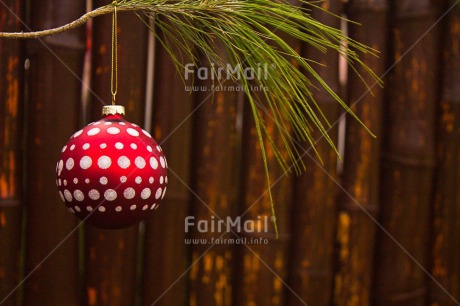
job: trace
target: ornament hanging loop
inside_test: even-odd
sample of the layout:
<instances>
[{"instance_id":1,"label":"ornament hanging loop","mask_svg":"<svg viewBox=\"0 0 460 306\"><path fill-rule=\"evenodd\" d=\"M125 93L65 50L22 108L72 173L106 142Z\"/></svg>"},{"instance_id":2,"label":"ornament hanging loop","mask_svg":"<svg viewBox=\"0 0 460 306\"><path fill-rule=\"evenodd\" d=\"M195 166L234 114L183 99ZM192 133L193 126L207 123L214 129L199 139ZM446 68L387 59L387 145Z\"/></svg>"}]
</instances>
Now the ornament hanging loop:
<instances>
[{"instance_id":1,"label":"ornament hanging loop","mask_svg":"<svg viewBox=\"0 0 460 306\"><path fill-rule=\"evenodd\" d=\"M112 101L112 105L115 105L117 91L118 89L118 56L117 47L118 43L117 32L117 3L115 0L112 4L114 5L114 11L112 17L112 27L111 58L111 89Z\"/></svg>"}]
</instances>

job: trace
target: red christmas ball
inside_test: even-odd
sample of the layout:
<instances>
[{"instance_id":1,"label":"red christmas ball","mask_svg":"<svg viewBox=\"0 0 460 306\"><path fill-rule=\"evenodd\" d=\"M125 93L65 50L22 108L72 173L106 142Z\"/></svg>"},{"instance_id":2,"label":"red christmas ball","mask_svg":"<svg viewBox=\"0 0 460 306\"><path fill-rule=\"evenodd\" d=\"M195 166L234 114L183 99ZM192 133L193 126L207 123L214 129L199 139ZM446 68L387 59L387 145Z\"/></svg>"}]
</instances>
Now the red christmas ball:
<instances>
[{"instance_id":1,"label":"red christmas ball","mask_svg":"<svg viewBox=\"0 0 460 306\"><path fill-rule=\"evenodd\" d=\"M103 110L104 117L100 120L92 123L74 134L63 148L56 169L59 194L70 212L86 222L96 227L112 229L127 227L147 218L152 210L156 209L166 193L167 177L167 164L166 159L161 148L149 133L132 123L128 122L123 118L125 108L118 106L105 106Z\"/></svg>"}]
</instances>

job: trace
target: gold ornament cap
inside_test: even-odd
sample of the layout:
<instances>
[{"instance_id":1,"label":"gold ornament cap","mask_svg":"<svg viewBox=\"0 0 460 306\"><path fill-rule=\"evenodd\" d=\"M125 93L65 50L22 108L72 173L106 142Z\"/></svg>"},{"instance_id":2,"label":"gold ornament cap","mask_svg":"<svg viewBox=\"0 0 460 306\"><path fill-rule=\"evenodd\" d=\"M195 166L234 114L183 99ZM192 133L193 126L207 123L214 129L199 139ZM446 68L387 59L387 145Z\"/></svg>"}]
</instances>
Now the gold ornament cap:
<instances>
[{"instance_id":1,"label":"gold ornament cap","mask_svg":"<svg viewBox=\"0 0 460 306\"><path fill-rule=\"evenodd\" d=\"M103 105L102 114L103 116L119 114L123 116L125 115L125 107L120 105L105 105L104 107Z\"/></svg>"}]
</instances>

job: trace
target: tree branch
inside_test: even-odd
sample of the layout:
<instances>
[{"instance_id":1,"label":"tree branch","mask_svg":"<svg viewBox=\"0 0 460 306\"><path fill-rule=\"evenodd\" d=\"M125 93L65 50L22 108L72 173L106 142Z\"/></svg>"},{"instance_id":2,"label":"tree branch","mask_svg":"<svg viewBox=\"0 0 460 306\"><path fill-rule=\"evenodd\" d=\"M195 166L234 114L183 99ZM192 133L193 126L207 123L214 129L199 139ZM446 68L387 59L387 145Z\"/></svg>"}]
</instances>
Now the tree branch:
<instances>
[{"instance_id":1,"label":"tree branch","mask_svg":"<svg viewBox=\"0 0 460 306\"><path fill-rule=\"evenodd\" d=\"M62 26L56 28L38 31L28 32L0 32L0 38L12 38L19 39L36 38L48 36L64 32L81 26L87 22L91 18L109 13L113 13L115 6L109 5L102 7L98 8L85 14L79 18L69 23ZM143 8L132 6L117 6L117 11L130 11L143 9Z\"/></svg>"}]
</instances>

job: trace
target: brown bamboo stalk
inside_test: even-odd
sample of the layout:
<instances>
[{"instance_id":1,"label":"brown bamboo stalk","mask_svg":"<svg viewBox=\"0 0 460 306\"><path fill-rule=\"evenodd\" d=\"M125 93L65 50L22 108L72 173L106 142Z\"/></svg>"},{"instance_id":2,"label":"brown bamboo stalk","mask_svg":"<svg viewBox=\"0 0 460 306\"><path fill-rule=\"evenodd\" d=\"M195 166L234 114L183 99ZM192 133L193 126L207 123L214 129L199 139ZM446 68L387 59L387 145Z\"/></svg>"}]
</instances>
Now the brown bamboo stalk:
<instances>
[{"instance_id":1,"label":"brown bamboo stalk","mask_svg":"<svg viewBox=\"0 0 460 306\"><path fill-rule=\"evenodd\" d=\"M338 272L335 278L335 291L334 304L339 305L371 305L371 292L376 224L363 210L376 218L379 210L380 150L382 131L383 90L377 85L372 88L372 95L357 75L349 72L348 83L348 101L355 113L378 138L374 139L367 133L357 121L352 119L347 121L346 133L345 156L342 185L349 194L341 193L338 200L340 208L338 235L339 250L338 255ZM377 75L381 75L385 72L388 22L387 14L388 0L355 0L348 3L347 14L348 18L362 25L349 24L349 35L353 38L380 51L380 58L364 55L363 60ZM367 76L366 81L369 86L375 85L375 81ZM363 75L367 75L363 71L359 71Z\"/></svg>"},{"instance_id":2,"label":"brown bamboo stalk","mask_svg":"<svg viewBox=\"0 0 460 306\"><path fill-rule=\"evenodd\" d=\"M324 163L321 167L312 150L303 157L307 171L294 180L294 195L292 221L292 232L289 285L297 293L298 297L289 292L288 297L289 305L330 305L332 301L334 268L334 251L337 210L335 200L337 188L333 181L329 178L328 173L336 177L337 156L326 141L322 139L315 145ZM338 55L332 52L324 54L304 44L304 56L324 64L326 67L317 67L319 74L336 93L339 89ZM339 118L338 105L334 99L323 90L317 90L314 94L320 108L332 124ZM324 23L334 27L340 27L340 19L317 10L313 10L313 17ZM322 7L338 15L343 11L340 1L329 0L321 3ZM335 125L330 132L331 137L337 144L337 125ZM316 131L313 138L320 139L322 135ZM307 142L303 144L304 150L311 148Z\"/></svg>"},{"instance_id":3,"label":"brown bamboo stalk","mask_svg":"<svg viewBox=\"0 0 460 306\"><path fill-rule=\"evenodd\" d=\"M54 170L61 148L76 129L78 121L81 83L76 77L81 77L84 49L84 31L73 31L38 41L30 41L27 50L27 56L30 62L30 68L28 73L29 83L29 95L27 121L28 126L27 145L27 158L25 195L27 206L27 230L26 275L31 273L25 284L25 305L75 305L79 303L78 284L77 234L68 236L77 224L75 217L69 213L59 198L56 188ZM84 12L84 2L67 2L48 0L31 3L31 21L30 25L32 29L41 29L73 20ZM61 246L57 245L65 240Z\"/></svg>"},{"instance_id":4,"label":"brown bamboo stalk","mask_svg":"<svg viewBox=\"0 0 460 306\"><path fill-rule=\"evenodd\" d=\"M164 305L185 305L186 296L187 274L182 275L187 267L185 258L189 248L184 242L186 235L182 225L190 207L190 192L187 187L190 183L191 144L192 120L188 117L191 113L193 105L193 96L185 90L184 85L174 66L169 54L157 41L155 67L154 94L154 136L161 145L167 157L169 167L174 173L168 173L168 191L159 209L146 223L143 277L143 304L149 306L154 303L159 306Z\"/></svg>"},{"instance_id":5,"label":"brown bamboo stalk","mask_svg":"<svg viewBox=\"0 0 460 306\"><path fill-rule=\"evenodd\" d=\"M126 229L116 230L103 230L88 226L86 230L86 292L88 305L134 305L136 292L136 270L139 226L135 225ZM133 13L124 13L118 15L118 92L116 102L126 107L126 120L142 125L144 114L145 73L147 28ZM111 103L110 84L111 39L112 20L110 14L94 20L93 28L92 81L92 88L105 104ZM100 100L93 96L92 107L92 120L100 120L102 104ZM110 3L110 1L102 0L93 2L96 7Z\"/></svg>"},{"instance_id":6,"label":"brown bamboo stalk","mask_svg":"<svg viewBox=\"0 0 460 306\"><path fill-rule=\"evenodd\" d=\"M268 140L264 138L264 145L266 152L272 196L275 207L275 217L272 213L269 192L269 186L266 178L264 164L252 110L249 101L245 98L243 108L241 171L240 169L241 190L239 212L244 221L260 221L255 232L242 231L239 235L243 240L243 244L237 245L235 251L234 301L235 305L285 305L287 297L286 292L291 292L292 288L288 284L288 255L291 230L289 225L293 186L292 176L283 172ZM283 144L281 132L286 138L290 137L290 130L279 131L269 111L262 107L266 111L258 110L276 146L282 148ZM281 35L284 40L299 53L301 52L301 43L293 38L286 35ZM262 93L255 90L252 94L260 98L258 103L263 107L264 99ZM277 239L273 223L276 218L279 237ZM282 150L283 157L287 160L287 152ZM294 5L298 3L295 1L290 1ZM252 52L258 52L256 47ZM269 67L271 63L266 63Z\"/></svg>"},{"instance_id":7,"label":"brown bamboo stalk","mask_svg":"<svg viewBox=\"0 0 460 306\"><path fill-rule=\"evenodd\" d=\"M273 224L270 219L272 217L268 189L259 142L249 102L245 100L242 143L241 185L242 183L240 215L243 215L243 220L261 220L260 232L241 232L239 236L250 242L236 246L234 293L235 305L283 305L285 297L283 283L286 282L287 254L290 230L288 226L290 204L292 199L292 177L284 174L275 157L268 141L264 142L267 153L267 157L271 182L276 184L272 189L273 200L276 206L276 219L278 227L279 236L276 240ZM267 114L262 114L269 131L273 131L272 138L277 145L281 145L280 135L274 134L276 128L272 118ZM251 240L257 240L258 244L250 244Z\"/></svg>"},{"instance_id":8,"label":"brown bamboo stalk","mask_svg":"<svg viewBox=\"0 0 460 306\"><path fill-rule=\"evenodd\" d=\"M192 199L192 214L195 218L195 224L200 220L211 221L214 216L216 221L220 218L235 217L237 196L237 140L236 117L238 96L236 92L217 91L213 94L210 90L201 90L195 93L195 106L200 106L194 116L194 131L192 143L192 188L196 194ZM193 244L191 262L198 261L192 267L190 274L190 288L189 305L232 305L232 246L223 244L214 246L208 251L209 245L199 244ZM192 238L216 239L220 237L221 233L215 232L199 233L195 225L191 233ZM210 77L206 80L196 80L196 84L211 89L213 82ZM200 65L210 69L210 64L202 54ZM225 85L234 86L229 80ZM222 238L230 238L230 234L226 234ZM223 48L219 44L220 51L224 53Z\"/></svg>"},{"instance_id":9,"label":"brown bamboo stalk","mask_svg":"<svg viewBox=\"0 0 460 306\"><path fill-rule=\"evenodd\" d=\"M460 149L460 89L459 85L460 75L460 51L457 44L460 39L460 10L457 5L447 18L446 37L443 55L443 71L442 94L439 105L437 133L437 141L436 154L438 165L436 172L436 185L435 193L433 251L432 274L437 279L444 289L431 281L430 286L430 299L431 305L458 305L445 291L452 295L456 300L460 302L460 253L456 243L460 238L460 225L458 221L460 214L459 203ZM452 1L448 1L450 7L453 3Z\"/></svg>"},{"instance_id":10,"label":"brown bamboo stalk","mask_svg":"<svg viewBox=\"0 0 460 306\"><path fill-rule=\"evenodd\" d=\"M22 174L21 153L22 123L24 106L21 102L23 98L23 77L21 67L23 60L23 44L17 41L1 39L0 44L0 175L0 250L0 303L5 306L12 305L17 305L19 290L12 292L20 280L20 246L22 234L21 228L22 212ZM23 17L24 2L10 0L2 4L13 11L3 14L0 18L0 31L18 31L22 29L20 21L15 15Z\"/></svg>"},{"instance_id":11,"label":"brown bamboo stalk","mask_svg":"<svg viewBox=\"0 0 460 306\"><path fill-rule=\"evenodd\" d=\"M380 201L382 207L380 222L386 232L378 231L375 288L375 305L391 306L396 305L425 305L427 294L427 276L418 265L428 268L430 254L429 249L430 219L433 182L434 157L434 116L438 90L439 26L426 33L427 29L435 23L441 2L407 0L395 2L392 35L394 48L392 62L399 61L391 73L387 84L388 94L387 107L385 111L385 136L383 144L382 185ZM408 54L403 53L416 44ZM400 245L390 239L390 234ZM416 41L425 33L423 40Z\"/></svg>"}]
</instances>

